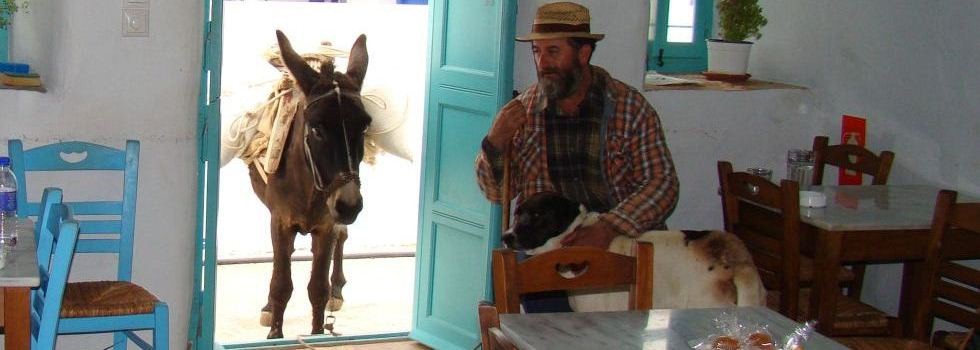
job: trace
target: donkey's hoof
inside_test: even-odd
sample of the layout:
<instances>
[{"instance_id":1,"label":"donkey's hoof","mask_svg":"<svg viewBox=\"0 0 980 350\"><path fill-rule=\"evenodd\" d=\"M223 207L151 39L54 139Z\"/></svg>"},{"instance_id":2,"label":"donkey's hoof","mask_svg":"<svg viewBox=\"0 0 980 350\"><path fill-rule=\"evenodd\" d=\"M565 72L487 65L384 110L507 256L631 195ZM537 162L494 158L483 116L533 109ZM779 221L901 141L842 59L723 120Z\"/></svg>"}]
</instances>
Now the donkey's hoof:
<instances>
[{"instance_id":1,"label":"donkey's hoof","mask_svg":"<svg viewBox=\"0 0 980 350\"><path fill-rule=\"evenodd\" d=\"M327 305L327 309L330 311L339 311L342 307L344 303L344 299L335 298L331 297L328 302Z\"/></svg>"},{"instance_id":2,"label":"donkey's hoof","mask_svg":"<svg viewBox=\"0 0 980 350\"><path fill-rule=\"evenodd\" d=\"M271 312L267 311L263 311L261 312L260 321L260 325L264 327L270 327L272 324L272 316ZM280 339L282 337L281 333L280 335Z\"/></svg>"},{"instance_id":3,"label":"donkey's hoof","mask_svg":"<svg viewBox=\"0 0 980 350\"><path fill-rule=\"evenodd\" d=\"M279 339L283 338L282 328L275 329L274 327L274 329L270 329L270 330L267 336L267 339Z\"/></svg>"}]
</instances>

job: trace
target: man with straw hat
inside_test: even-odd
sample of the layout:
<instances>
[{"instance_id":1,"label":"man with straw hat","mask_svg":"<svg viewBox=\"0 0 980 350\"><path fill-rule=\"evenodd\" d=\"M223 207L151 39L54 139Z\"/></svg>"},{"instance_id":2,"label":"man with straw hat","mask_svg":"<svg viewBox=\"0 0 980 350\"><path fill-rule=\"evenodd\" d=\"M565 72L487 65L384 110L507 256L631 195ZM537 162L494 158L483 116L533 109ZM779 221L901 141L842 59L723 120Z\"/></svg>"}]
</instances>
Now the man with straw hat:
<instances>
[{"instance_id":1,"label":"man with straw hat","mask_svg":"<svg viewBox=\"0 0 980 350\"><path fill-rule=\"evenodd\" d=\"M679 184L657 113L637 90L612 77L603 69L589 64L596 43L605 35L591 33L589 12L586 7L572 2L556 2L542 5L537 10L531 32L515 40L531 43L538 81L502 108L482 145L482 151L476 158L478 182L486 197L493 202L510 201L501 195L505 154L509 154L510 167L508 192L514 194L516 206L531 195L541 192L554 191L586 205L589 210L602 213L597 224L577 229L563 241L563 245L588 245L606 248L616 235L636 236L648 230L666 229L665 222L676 206Z\"/></svg>"}]
</instances>

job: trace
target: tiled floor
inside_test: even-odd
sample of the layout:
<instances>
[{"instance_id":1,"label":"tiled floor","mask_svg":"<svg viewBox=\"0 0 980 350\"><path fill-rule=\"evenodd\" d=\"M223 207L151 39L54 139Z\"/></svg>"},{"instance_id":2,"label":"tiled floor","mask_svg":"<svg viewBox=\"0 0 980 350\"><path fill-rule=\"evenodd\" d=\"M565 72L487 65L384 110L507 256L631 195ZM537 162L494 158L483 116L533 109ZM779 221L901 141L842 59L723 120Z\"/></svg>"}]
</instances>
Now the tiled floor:
<instances>
[{"instance_id":1,"label":"tiled floor","mask_svg":"<svg viewBox=\"0 0 980 350\"><path fill-rule=\"evenodd\" d=\"M336 318L335 331L345 336L387 333L407 332L411 325L414 278L414 258L377 258L373 259L349 259L344 261L345 273L348 282L344 289L345 303L341 311L333 313ZM265 305L271 273L271 264L253 264L223 265L218 267L216 326L216 341L223 344L265 340L268 328L259 325L260 309ZM306 290L310 266L309 260L292 263L294 290L284 316L284 334L286 339L293 339L309 333L312 327L310 306ZM368 349L390 349L384 347Z\"/></svg>"}]
</instances>

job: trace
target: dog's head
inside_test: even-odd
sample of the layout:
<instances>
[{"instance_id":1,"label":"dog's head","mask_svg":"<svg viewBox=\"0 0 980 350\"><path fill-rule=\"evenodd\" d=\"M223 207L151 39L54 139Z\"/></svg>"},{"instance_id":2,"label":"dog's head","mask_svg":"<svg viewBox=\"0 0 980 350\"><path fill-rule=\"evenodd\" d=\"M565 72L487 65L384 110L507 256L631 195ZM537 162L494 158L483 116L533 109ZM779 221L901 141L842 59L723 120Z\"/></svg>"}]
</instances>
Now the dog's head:
<instances>
[{"instance_id":1,"label":"dog's head","mask_svg":"<svg viewBox=\"0 0 980 350\"><path fill-rule=\"evenodd\" d=\"M531 250L545 245L549 240L566 232L569 227L584 210L580 205L554 192L542 192L533 195L526 199L515 211L513 225L502 237L503 242L506 247L517 250Z\"/></svg>"}]
</instances>

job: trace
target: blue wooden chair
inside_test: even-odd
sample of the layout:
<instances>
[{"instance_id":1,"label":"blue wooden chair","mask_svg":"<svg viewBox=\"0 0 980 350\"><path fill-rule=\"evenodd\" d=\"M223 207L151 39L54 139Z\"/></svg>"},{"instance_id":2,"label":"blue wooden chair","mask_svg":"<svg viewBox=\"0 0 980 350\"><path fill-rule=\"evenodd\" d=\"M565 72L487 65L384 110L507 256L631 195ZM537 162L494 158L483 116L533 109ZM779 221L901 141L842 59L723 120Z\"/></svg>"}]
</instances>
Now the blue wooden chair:
<instances>
[{"instance_id":1,"label":"blue wooden chair","mask_svg":"<svg viewBox=\"0 0 980 350\"><path fill-rule=\"evenodd\" d=\"M8 149L18 181L18 216L39 216L43 208L40 202L32 202L28 192L33 176L43 177L62 172L70 176L67 181L76 182L87 176L102 180L112 178L105 173L122 174L121 197L108 200L66 201L79 223L80 231L76 253L115 254L119 258L115 280L71 282L66 288L58 334L114 333L114 349L127 349L127 339L144 349L168 349L169 331L168 306L144 288L132 282L132 270L139 150L139 141L128 140L124 150L86 142L70 141L56 143L25 150L20 140L9 140ZM152 346L136 334L136 330L153 330Z\"/></svg>"},{"instance_id":2,"label":"blue wooden chair","mask_svg":"<svg viewBox=\"0 0 980 350\"><path fill-rule=\"evenodd\" d=\"M40 278L40 286L31 292L31 347L35 350L51 350L55 349L60 318L60 311L71 264L74 255L79 232L78 222L72 219L69 208L62 203L62 190L55 188L46 188L42 196L42 201L44 210L39 220L39 230L35 231L35 236L38 240L37 252Z\"/></svg>"}]
</instances>

